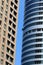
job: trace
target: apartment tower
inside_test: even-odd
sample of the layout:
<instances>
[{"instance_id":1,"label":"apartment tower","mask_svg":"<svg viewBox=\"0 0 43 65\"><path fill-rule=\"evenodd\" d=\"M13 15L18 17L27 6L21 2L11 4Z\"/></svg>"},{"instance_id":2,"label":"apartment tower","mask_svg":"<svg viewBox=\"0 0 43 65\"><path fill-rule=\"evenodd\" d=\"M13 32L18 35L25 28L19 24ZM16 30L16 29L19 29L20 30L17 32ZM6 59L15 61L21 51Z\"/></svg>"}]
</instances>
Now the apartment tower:
<instances>
[{"instance_id":1,"label":"apartment tower","mask_svg":"<svg viewBox=\"0 0 43 65\"><path fill-rule=\"evenodd\" d=\"M23 38L22 51L22 65L43 65L43 0L25 0L25 5L24 18L23 31Z\"/></svg>"},{"instance_id":2,"label":"apartment tower","mask_svg":"<svg viewBox=\"0 0 43 65\"><path fill-rule=\"evenodd\" d=\"M16 39L17 28L18 14L18 0L0 0L0 65L14 65L15 58L14 55L15 57L15 53Z\"/></svg>"}]
</instances>

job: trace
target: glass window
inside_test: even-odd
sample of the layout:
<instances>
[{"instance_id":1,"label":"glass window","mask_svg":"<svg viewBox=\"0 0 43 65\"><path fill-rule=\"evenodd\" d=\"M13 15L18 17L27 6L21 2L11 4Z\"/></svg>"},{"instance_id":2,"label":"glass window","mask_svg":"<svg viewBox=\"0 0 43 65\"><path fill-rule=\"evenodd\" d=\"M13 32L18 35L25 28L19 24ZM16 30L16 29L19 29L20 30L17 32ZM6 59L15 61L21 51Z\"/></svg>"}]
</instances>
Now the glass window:
<instances>
[{"instance_id":1,"label":"glass window","mask_svg":"<svg viewBox=\"0 0 43 65\"><path fill-rule=\"evenodd\" d=\"M14 14L16 17L17 14L14 10Z\"/></svg>"},{"instance_id":2,"label":"glass window","mask_svg":"<svg viewBox=\"0 0 43 65\"><path fill-rule=\"evenodd\" d=\"M14 9L18 10L17 9L17 6L15 5L14 4Z\"/></svg>"},{"instance_id":3,"label":"glass window","mask_svg":"<svg viewBox=\"0 0 43 65\"><path fill-rule=\"evenodd\" d=\"M8 39L7 41L7 45L10 45L10 41Z\"/></svg>"},{"instance_id":4,"label":"glass window","mask_svg":"<svg viewBox=\"0 0 43 65\"><path fill-rule=\"evenodd\" d=\"M0 18L2 18L2 14L0 12Z\"/></svg>"},{"instance_id":5,"label":"glass window","mask_svg":"<svg viewBox=\"0 0 43 65\"><path fill-rule=\"evenodd\" d=\"M10 40L11 36L8 32L8 37Z\"/></svg>"},{"instance_id":6,"label":"glass window","mask_svg":"<svg viewBox=\"0 0 43 65\"><path fill-rule=\"evenodd\" d=\"M3 21L0 21L0 26L2 22Z\"/></svg>"},{"instance_id":7,"label":"glass window","mask_svg":"<svg viewBox=\"0 0 43 65\"><path fill-rule=\"evenodd\" d=\"M11 39L14 43L15 39L13 36Z\"/></svg>"},{"instance_id":8,"label":"glass window","mask_svg":"<svg viewBox=\"0 0 43 65\"><path fill-rule=\"evenodd\" d=\"M2 1L2 5L4 5L4 1Z\"/></svg>"},{"instance_id":9,"label":"glass window","mask_svg":"<svg viewBox=\"0 0 43 65\"><path fill-rule=\"evenodd\" d=\"M10 54L13 55L14 55L14 53L11 49Z\"/></svg>"},{"instance_id":10,"label":"glass window","mask_svg":"<svg viewBox=\"0 0 43 65\"><path fill-rule=\"evenodd\" d=\"M11 28L9 26L8 28L9 32L11 32Z\"/></svg>"},{"instance_id":11,"label":"glass window","mask_svg":"<svg viewBox=\"0 0 43 65\"><path fill-rule=\"evenodd\" d=\"M41 58L41 55L35 55L35 58Z\"/></svg>"},{"instance_id":12,"label":"glass window","mask_svg":"<svg viewBox=\"0 0 43 65\"><path fill-rule=\"evenodd\" d=\"M1 53L1 57L4 57L4 53L2 51Z\"/></svg>"},{"instance_id":13,"label":"glass window","mask_svg":"<svg viewBox=\"0 0 43 65\"><path fill-rule=\"evenodd\" d=\"M1 11L3 12L3 7L1 7Z\"/></svg>"},{"instance_id":14,"label":"glass window","mask_svg":"<svg viewBox=\"0 0 43 65\"><path fill-rule=\"evenodd\" d=\"M6 55L6 59L9 60L9 55Z\"/></svg>"},{"instance_id":15,"label":"glass window","mask_svg":"<svg viewBox=\"0 0 43 65\"><path fill-rule=\"evenodd\" d=\"M3 60L1 58L1 65L3 64Z\"/></svg>"},{"instance_id":16,"label":"glass window","mask_svg":"<svg viewBox=\"0 0 43 65\"><path fill-rule=\"evenodd\" d=\"M16 31L12 30L12 33L15 37L15 32Z\"/></svg>"},{"instance_id":17,"label":"glass window","mask_svg":"<svg viewBox=\"0 0 43 65\"><path fill-rule=\"evenodd\" d=\"M10 53L10 50L7 46L7 52Z\"/></svg>"},{"instance_id":18,"label":"glass window","mask_svg":"<svg viewBox=\"0 0 43 65\"><path fill-rule=\"evenodd\" d=\"M0 31L1 33L1 29L0 27Z\"/></svg>"},{"instance_id":19,"label":"glass window","mask_svg":"<svg viewBox=\"0 0 43 65\"><path fill-rule=\"evenodd\" d=\"M15 49L14 48L14 44L11 43L11 48Z\"/></svg>"},{"instance_id":20,"label":"glass window","mask_svg":"<svg viewBox=\"0 0 43 65\"><path fill-rule=\"evenodd\" d=\"M3 7L0 6L0 11L3 12Z\"/></svg>"},{"instance_id":21,"label":"glass window","mask_svg":"<svg viewBox=\"0 0 43 65\"><path fill-rule=\"evenodd\" d=\"M40 53L41 51L41 49L39 49L35 50L36 53Z\"/></svg>"},{"instance_id":22,"label":"glass window","mask_svg":"<svg viewBox=\"0 0 43 65\"><path fill-rule=\"evenodd\" d=\"M3 38L3 43L5 43L5 38Z\"/></svg>"},{"instance_id":23,"label":"glass window","mask_svg":"<svg viewBox=\"0 0 43 65\"><path fill-rule=\"evenodd\" d=\"M9 21L9 25L12 25L12 21L10 19Z\"/></svg>"},{"instance_id":24,"label":"glass window","mask_svg":"<svg viewBox=\"0 0 43 65\"><path fill-rule=\"evenodd\" d=\"M35 61L35 64L40 64L42 62L40 61Z\"/></svg>"},{"instance_id":25,"label":"glass window","mask_svg":"<svg viewBox=\"0 0 43 65\"><path fill-rule=\"evenodd\" d=\"M7 4L9 0L6 0Z\"/></svg>"},{"instance_id":26,"label":"glass window","mask_svg":"<svg viewBox=\"0 0 43 65\"><path fill-rule=\"evenodd\" d=\"M8 10L8 5L6 5L6 9Z\"/></svg>"},{"instance_id":27,"label":"glass window","mask_svg":"<svg viewBox=\"0 0 43 65\"><path fill-rule=\"evenodd\" d=\"M13 10L10 6L10 11L13 12Z\"/></svg>"},{"instance_id":28,"label":"glass window","mask_svg":"<svg viewBox=\"0 0 43 65\"><path fill-rule=\"evenodd\" d=\"M17 5L18 1L16 0L14 0Z\"/></svg>"},{"instance_id":29,"label":"glass window","mask_svg":"<svg viewBox=\"0 0 43 65\"><path fill-rule=\"evenodd\" d=\"M13 21L16 22L16 18L14 17L13 16Z\"/></svg>"},{"instance_id":30,"label":"glass window","mask_svg":"<svg viewBox=\"0 0 43 65\"><path fill-rule=\"evenodd\" d=\"M10 62L13 62L13 58L10 57Z\"/></svg>"},{"instance_id":31,"label":"glass window","mask_svg":"<svg viewBox=\"0 0 43 65\"><path fill-rule=\"evenodd\" d=\"M13 2L11 0L11 6L13 6Z\"/></svg>"},{"instance_id":32,"label":"glass window","mask_svg":"<svg viewBox=\"0 0 43 65\"><path fill-rule=\"evenodd\" d=\"M8 12L6 11L5 11L5 12L6 17Z\"/></svg>"},{"instance_id":33,"label":"glass window","mask_svg":"<svg viewBox=\"0 0 43 65\"><path fill-rule=\"evenodd\" d=\"M7 18L5 18L4 20L6 23L7 19Z\"/></svg>"},{"instance_id":34,"label":"glass window","mask_svg":"<svg viewBox=\"0 0 43 65\"><path fill-rule=\"evenodd\" d=\"M3 35L5 36L6 32L7 31L3 31Z\"/></svg>"},{"instance_id":35,"label":"glass window","mask_svg":"<svg viewBox=\"0 0 43 65\"><path fill-rule=\"evenodd\" d=\"M6 24L4 24L4 29L6 29Z\"/></svg>"},{"instance_id":36,"label":"glass window","mask_svg":"<svg viewBox=\"0 0 43 65\"><path fill-rule=\"evenodd\" d=\"M4 45L2 45L2 50L4 50Z\"/></svg>"},{"instance_id":37,"label":"glass window","mask_svg":"<svg viewBox=\"0 0 43 65\"><path fill-rule=\"evenodd\" d=\"M10 63L6 62L6 65L12 65Z\"/></svg>"}]
</instances>

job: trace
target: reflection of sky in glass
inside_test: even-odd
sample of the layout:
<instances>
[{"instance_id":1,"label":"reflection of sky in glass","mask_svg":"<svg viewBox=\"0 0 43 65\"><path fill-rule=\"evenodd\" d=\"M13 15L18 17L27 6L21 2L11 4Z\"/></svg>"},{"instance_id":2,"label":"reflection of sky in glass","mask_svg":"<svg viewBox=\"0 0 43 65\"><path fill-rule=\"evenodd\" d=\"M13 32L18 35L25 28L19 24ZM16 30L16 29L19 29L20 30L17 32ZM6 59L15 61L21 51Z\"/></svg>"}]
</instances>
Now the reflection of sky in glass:
<instances>
[{"instance_id":1,"label":"reflection of sky in glass","mask_svg":"<svg viewBox=\"0 0 43 65\"><path fill-rule=\"evenodd\" d=\"M20 0L19 10L18 23L18 28L17 32L18 30L17 34L17 38L16 49L16 60L15 65L21 65L21 54L22 42L22 33L23 21L24 9L24 0Z\"/></svg>"}]
</instances>

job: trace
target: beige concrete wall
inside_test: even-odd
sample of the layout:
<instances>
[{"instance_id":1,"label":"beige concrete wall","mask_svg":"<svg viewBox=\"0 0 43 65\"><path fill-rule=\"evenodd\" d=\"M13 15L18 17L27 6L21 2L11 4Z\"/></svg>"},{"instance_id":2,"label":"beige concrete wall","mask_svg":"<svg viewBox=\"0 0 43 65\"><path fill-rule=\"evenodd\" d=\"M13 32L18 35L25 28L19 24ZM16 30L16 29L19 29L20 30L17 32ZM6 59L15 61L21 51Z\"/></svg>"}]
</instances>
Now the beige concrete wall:
<instances>
[{"instance_id":1,"label":"beige concrete wall","mask_svg":"<svg viewBox=\"0 0 43 65\"><path fill-rule=\"evenodd\" d=\"M2 12L0 8L0 14L2 14L2 18L0 18L0 21L2 21L1 25L0 24L1 32L0 33L1 36L0 36L0 65L7 65L7 63L8 63L8 65L14 65L14 60L15 60L15 57L14 56L15 56L15 53L16 52L15 49L16 47L15 46L16 46L16 32L17 32L17 21L18 21L18 3L17 4L14 2L15 0L8 0L8 3L7 0L0 0L0 7L2 7ZM17 9L14 9L14 5L16 5ZM16 26L16 28L13 27L13 23ZM13 20L14 17L16 19L16 22ZM15 35L13 35L12 31L15 32ZM9 20L11 21L11 25L9 24ZM11 6L11 1L14 4ZM14 41L13 42L11 38L14 38ZM10 44L8 45L8 42L7 41L10 41ZM1 52L4 53L4 56L1 54ZM11 12L10 8L14 10ZM9 27L10 27L11 31L8 30ZM5 42L3 42L3 38L5 39ZM6 9L6 5L9 7ZM14 11L16 12L16 16L14 15L15 14ZM10 35L10 38L8 37L8 34ZM11 51L13 52L13 55L11 54ZM5 14L5 11L7 12L7 14ZM12 17L10 18L10 13ZM12 48L12 45L14 46L14 48ZM1 47L4 46L4 49ZM13 59L13 61L11 62L12 59ZM7 55L7 58L6 58L6 55ZM9 51L8 53L7 51ZM5 21L6 18L6 21ZM2 3L2 2L4 2ZM7 49L7 48L9 48ZM6 63L6 62L8 62ZM18 1L18 0L17 0ZM3 56L3 57L2 57ZM8 58L8 59L7 58ZM3 62L3 63L2 63Z\"/></svg>"}]
</instances>

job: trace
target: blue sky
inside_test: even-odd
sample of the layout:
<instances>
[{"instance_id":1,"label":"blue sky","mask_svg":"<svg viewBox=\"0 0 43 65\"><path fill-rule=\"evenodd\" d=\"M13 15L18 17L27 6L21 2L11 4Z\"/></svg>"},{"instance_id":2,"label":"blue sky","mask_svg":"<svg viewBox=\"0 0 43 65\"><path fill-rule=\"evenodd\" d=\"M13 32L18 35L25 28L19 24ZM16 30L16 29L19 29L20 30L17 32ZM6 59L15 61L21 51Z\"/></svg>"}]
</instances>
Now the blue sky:
<instances>
[{"instance_id":1,"label":"blue sky","mask_svg":"<svg viewBox=\"0 0 43 65\"><path fill-rule=\"evenodd\" d=\"M16 48L16 58L15 65L21 65L21 56L22 44L22 33L23 33L22 29L23 25L24 13L24 0L20 0L19 5L19 9L18 22L18 26L17 35Z\"/></svg>"}]
</instances>

